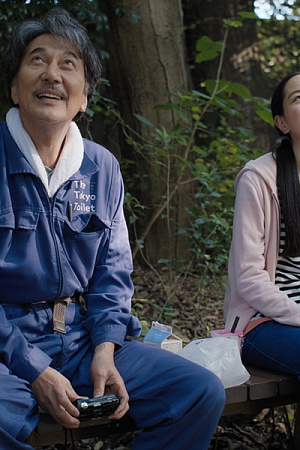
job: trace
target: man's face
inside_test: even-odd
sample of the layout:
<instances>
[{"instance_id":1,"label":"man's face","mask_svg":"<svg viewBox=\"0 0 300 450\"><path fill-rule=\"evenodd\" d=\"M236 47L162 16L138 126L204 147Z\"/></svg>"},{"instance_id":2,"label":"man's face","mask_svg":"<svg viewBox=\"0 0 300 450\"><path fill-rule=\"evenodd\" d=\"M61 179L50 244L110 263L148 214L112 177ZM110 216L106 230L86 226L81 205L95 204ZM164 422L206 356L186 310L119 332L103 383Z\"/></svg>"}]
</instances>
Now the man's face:
<instances>
[{"instance_id":1,"label":"man's face","mask_svg":"<svg viewBox=\"0 0 300 450\"><path fill-rule=\"evenodd\" d=\"M11 88L11 96L14 103L19 105L20 115L25 127L37 126L41 123L56 124L70 122L79 111L84 112L87 105L86 85L83 60L79 56L77 51L70 42L56 38L48 34L44 34L31 41L27 48L19 70L17 78Z\"/></svg>"}]
</instances>

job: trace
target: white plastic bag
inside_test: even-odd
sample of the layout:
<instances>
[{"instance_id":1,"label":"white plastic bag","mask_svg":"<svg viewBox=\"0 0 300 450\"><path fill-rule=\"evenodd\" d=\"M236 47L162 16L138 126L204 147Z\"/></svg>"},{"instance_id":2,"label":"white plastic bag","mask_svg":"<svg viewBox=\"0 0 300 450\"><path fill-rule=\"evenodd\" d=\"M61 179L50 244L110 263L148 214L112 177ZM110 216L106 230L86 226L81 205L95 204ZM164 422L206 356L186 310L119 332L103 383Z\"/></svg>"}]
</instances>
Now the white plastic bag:
<instances>
[{"instance_id":1,"label":"white plastic bag","mask_svg":"<svg viewBox=\"0 0 300 450\"><path fill-rule=\"evenodd\" d=\"M179 355L206 368L218 376L222 382L225 388L235 386L243 383L249 379L250 375L242 363L240 353L238 341L224 337L219 337L217 338L210 338L195 340L190 343L179 352Z\"/></svg>"}]
</instances>

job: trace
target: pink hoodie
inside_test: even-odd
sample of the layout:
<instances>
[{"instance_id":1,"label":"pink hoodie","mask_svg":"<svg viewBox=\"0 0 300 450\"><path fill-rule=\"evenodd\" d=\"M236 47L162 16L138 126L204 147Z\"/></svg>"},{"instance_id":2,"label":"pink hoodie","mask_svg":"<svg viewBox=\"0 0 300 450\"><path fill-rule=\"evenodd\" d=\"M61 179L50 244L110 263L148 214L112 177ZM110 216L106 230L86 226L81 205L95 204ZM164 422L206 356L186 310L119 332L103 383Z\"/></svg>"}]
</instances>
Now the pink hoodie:
<instances>
[{"instance_id":1,"label":"pink hoodie","mask_svg":"<svg viewBox=\"0 0 300 450\"><path fill-rule=\"evenodd\" d=\"M275 285L275 273L278 256L280 215L276 183L276 163L271 152L259 158L248 162L238 175L235 183L236 197L232 239L228 267L228 281L224 304L224 313L226 322L225 327L230 329L236 316L240 317L237 329L244 331L252 316L258 311L280 323L296 326L300 326L300 307Z\"/></svg>"}]
</instances>

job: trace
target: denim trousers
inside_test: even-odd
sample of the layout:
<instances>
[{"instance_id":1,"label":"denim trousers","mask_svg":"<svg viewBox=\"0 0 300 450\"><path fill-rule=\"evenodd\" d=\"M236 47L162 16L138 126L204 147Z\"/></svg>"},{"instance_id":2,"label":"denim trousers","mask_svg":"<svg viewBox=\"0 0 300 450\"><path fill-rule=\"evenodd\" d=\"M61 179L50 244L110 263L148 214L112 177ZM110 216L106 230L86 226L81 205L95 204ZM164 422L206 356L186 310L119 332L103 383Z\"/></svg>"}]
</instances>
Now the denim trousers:
<instances>
[{"instance_id":1,"label":"denim trousers","mask_svg":"<svg viewBox=\"0 0 300 450\"><path fill-rule=\"evenodd\" d=\"M272 320L260 324L245 335L242 351L242 356L244 361L266 368L300 376L300 328L279 323Z\"/></svg>"},{"instance_id":2,"label":"denim trousers","mask_svg":"<svg viewBox=\"0 0 300 450\"><path fill-rule=\"evenodd\" d=\"M115 364L124 380L130 399L130 414L142 431L132 447L136 450L207 450L225 403L225 393L222 383L213 373L173 353L133 340L126 340L123 346L115 352ZM72 322L71 330L65 335L56 333L45 335L45 321L52 316L48 306L35 306L35 314L28 312L22 316L20 312L16 321L20 328L26 323L27 338L31 340L52 358L51 366L59 371L69 379L78 395L92 397L93 387L90 379L89 370L93 355L88 335L81 323L81 318L77 311L78 305L70 304L66 312L66 323ZM14 375L0 360L0 450L33 450L25 441L38 422L38 406L27 381Z\"/></svg>"}]
</instances>

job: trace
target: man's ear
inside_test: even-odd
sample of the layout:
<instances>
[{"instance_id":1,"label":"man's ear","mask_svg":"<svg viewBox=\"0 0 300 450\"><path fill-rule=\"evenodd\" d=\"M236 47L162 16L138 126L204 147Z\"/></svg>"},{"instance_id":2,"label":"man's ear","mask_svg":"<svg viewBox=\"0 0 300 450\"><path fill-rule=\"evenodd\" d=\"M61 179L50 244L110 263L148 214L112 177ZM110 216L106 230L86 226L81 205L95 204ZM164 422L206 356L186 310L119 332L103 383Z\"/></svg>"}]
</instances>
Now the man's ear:
<instances>
[{"instance_id":1,"label":"man's ear","mask_svg":"<svg viewBox=\"0 0 300 450\"><path fill-rule=\"evenodd\" d=\"M274 122L277 128L279 128L282 132L284 134L288 134L289 132L290 131L284 118L282 115L276 115L274 119Z\"/></svg>"},{"instance_id":2,"label":"man's ear","mask_svg":"<svg viewBox=\"0 0 300 450\"><path fill-rule=\"evenodd\" d=\"M14 104L14 105L18 105L19 101L18 100L18 95L17 88L16 84L13 84L10 89L11 93L11 98Z\"/></svg>"},{"instance_id":3,"label":"man's ear","mask_svg":"<svg viewBox=\"0 0 300 450\"><path fill-rule=\"evenodd\" d=\"M80 112L85 112L87 107L87 97L84 93L82 103L80 108L79 111Z\"/></svg>"}]
</instances>

